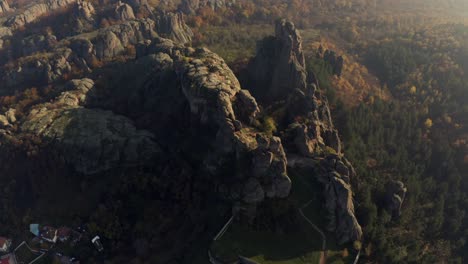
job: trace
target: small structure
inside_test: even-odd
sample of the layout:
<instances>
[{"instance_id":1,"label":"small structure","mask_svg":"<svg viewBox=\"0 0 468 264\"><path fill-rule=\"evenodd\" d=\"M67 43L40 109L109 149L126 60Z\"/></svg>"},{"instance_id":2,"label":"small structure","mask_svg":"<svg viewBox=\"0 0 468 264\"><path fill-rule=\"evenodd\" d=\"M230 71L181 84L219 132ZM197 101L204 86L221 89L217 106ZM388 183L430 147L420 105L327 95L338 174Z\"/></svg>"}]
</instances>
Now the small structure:
<instances>
[{"instance_id":1,"label":"small structure","mask_svg":"<svg viewBox=\"0 0 468 264\"><path fill-rule=\"evenodd\" d=\"M0 264L17 264L16 258L14 254L12 253L10 254L5 255L1 257L0 258Z\"/></svg>"},{"instance_id":2,"label":"small structure","mask_svg":"<svg viewBox=\"0 0 468 264\"><path fill-rule=\"evenodd\" d=\"M6 238L4 237L0 237L0 252L8 252L10 248L12 243L11 239Z\"/></svg>"},{"instance_id":3,"label":"small structure","mask_svg":"<svg viewBox=\"0 0 468 264\"><path fill-rule=\"evenodd\" d=\"M58 240L62 242L66 242L67 241L71 238L72 232L72 230L70 228L66 227L60 227L57 231Z\"/></svg>"},{"instance_id":4,"label":"small structure","mask_svg":"<svg viewBox=\"0 0 468 264\"><path fill-rule=\"evenodd\" d=\"M36 236L37 237L38 237L40 233L39 228L39 224L30 224L30 232Z\"/></svg>"},{"instance_id":5,"label":"small structure","mask_svg":"<svg viewBox=\"0 0 468 264\"><path fill-rule=\"evenodd\" d=\"M99 236L95 236L91 241L99 252L102 252L104 249Z\"/></svg>"},{"instance_id":6,"label":"small structure","mask_svg":"<svg viewBox=\"0 0 468 264\"><path fill-rule=\"evenodd\" d=\"M56 243L56 242L58 238L58 230L52 227L48 226L45 226L40 229L40 237L44 240L51 243Z\"/></svg>"}]
</instances>

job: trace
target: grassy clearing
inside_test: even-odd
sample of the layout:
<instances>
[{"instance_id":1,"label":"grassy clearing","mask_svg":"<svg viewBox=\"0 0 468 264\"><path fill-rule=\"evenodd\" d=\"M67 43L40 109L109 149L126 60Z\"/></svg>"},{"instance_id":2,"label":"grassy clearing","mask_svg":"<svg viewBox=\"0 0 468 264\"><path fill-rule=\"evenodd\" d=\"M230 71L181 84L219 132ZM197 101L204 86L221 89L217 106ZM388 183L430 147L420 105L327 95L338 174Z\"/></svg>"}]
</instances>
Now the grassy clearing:
<instances>
[{"instance_id":1,"label":"grassy clearing","mask_svg":"<svg viewBox=\"0 0 468 264\"><path fill-rule=\"evenodd\" d=\"M290 232L283 234L276 233L269 231L263 231L251 230L238 224L233 224L223 237L213 245L212 252L221 259L227 262L234 262L239 255L246 257L263 264L293 264L318 263L320 256L320 248L321 242L320 238L311 228L307 227L305 223L301 221L301 230L294 232Z\"/></svg>"},{"instance_id":2,"label":"grassy clearing","mask_svg":"<svg viewBox=\"0 0 468 264\"><path fill-rule=\"evenodd\" d=\"M229 63L233 62L240 59L247 59L255 55L257 42L265 37L274 35L274 29L273 25L265 24L251 25L247 26L243 25L219 26L208 26L200 29L201 36L203 36L199 43L203 46L207 46L209 49L218 54ZM319 38L319 32L314 29L299 30L303 39L304 47L308 47L310 43L317 41Z\"/></svg>"},{"instance_id":3,"label":"grassy clearing","mask_svg":"<svg viewBox=\"0 0 468 264\"><path fill-rule=\"evenodd\" d=\"M209 49L218 54L229 63L241 59L249 58L255 55L257 41L262 39L267 36L274 34L274 30L272 25L252 25L248 26L238 25L227 26L229 27L217 26L208 26L200 29L200 32L203 36L200 42L201 46L207 46Z\"/></svg>"}]
</instances>

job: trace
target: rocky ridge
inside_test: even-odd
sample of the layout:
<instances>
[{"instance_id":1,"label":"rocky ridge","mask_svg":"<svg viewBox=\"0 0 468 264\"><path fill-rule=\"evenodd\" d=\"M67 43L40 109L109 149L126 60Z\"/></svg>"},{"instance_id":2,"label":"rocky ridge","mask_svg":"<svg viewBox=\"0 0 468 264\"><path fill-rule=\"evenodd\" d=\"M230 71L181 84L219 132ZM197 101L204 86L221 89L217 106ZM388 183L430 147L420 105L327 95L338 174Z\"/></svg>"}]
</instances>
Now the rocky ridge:
<instances>
[{"instance_id":1,"label":"rocky ridge","mask_svg":"<svg viewBox=\"0 0 468 264\"><path fill-rule=\"evenodd\" d=\"M94 87L94 82L89 79L71 80L64 88L68 91L62 92L54 101L34 106L22 122L21 129L24 133L32 133L43 138L44 143L51 144L63 156L66 162L73 165L77 171L87 174L91 174L108 170L120 166L124 167L143 163L151 161L159 151L158 147L151 133L141 130L137 130L129 119L122 116L116 115L111 112L97 109L88 109L83 106Z\"/></svg>"},{"instance_id":2,"label":"rocky ridge","mask_svg":"<svg viewBox=\"0 0 468 264\"><path fill-rule=\"evenodd\" d=\"M163 59L166 71L174 71L180 81L180 89L190 109L191 121L198 125L194 127L205 127L208 134L213 135L207 143L214 151L204 156L203 161L210 174L219 175L221 169L231 164L238 168L232 178L219 182L219 190L227 199L240 201L250 204L256 204L267 198L279 197L284 198L288 196L291 187L291 183L286 171L286 157L280 139L266 135L252 128L250 123L257 118L259 110L255 100L248 91L242 90L237 79L222 58L206 49L194 49L178 46L167 40L159 39L143 47L139 47L141 59L145 59L148 54L159 54L154 58ZM161 89L157 83L152 89ZM162 110L155 110L159 113L169 111Z\"/></svg>"},{"instance_id":3,"label":"rocky ridge","mask_svg":"<svg viewBox=\"0 0 468 264\"><path fill-rule=\"evenodd\" d=\"M8 68L3 69L4 73L2 78L4 85L0 91L14 87L20 87L28 83L45 84L51 83L61 79L66 74L70 73L73 66L86 72L91 71L93 62L97 60L110 60L118 56L123 55L130 46L135 46L139 43L149 41L158 36L157 31L161 31L164 36L184 43L191 40L192 32L184 22L183 17L179 14L165 14L158 20L158 24L153 20L148 18L125 21L115 25L92 32L78 35L65 40L56 44L53 49L54 36L47 36L39 35L35 37L31 37L23 40L25 49L23 50L26 54L30 54L35 51L52 50L49 52L44 52L21 58Z\"/></svg>"},{"instance_id":4,"label":"rocky ridge","mask_svg":"<svg viewBox=\"0 0 468 264\"><path fill-rule=\"evenodd\" d=\"M254 94L263 102L276 102L278 108L285 108L283 119L276 120L283 129L281 135L288 157L295 157L291 167L306 167L324 187L323 195L326 202L328 229L336 234L339 243L345 243L360 240L362 236L362 230L355 216L352 189L350 179L356 177L353 167L343 156L339 135L333 124L327 100L317 90L317 83L312 76L307 76L301 38L299 33L293 24L284 20L279 20L276 24L275 37L271 37L261 41L257 49L257 55L253 58L248 67L248 87L257 87ZM319 166L314 165L313 160L319 160Z\"/></svg>"},{"instance_id":5,"label":"rocky ridge","mask_svg":"<svg viewBox=\"0 0 468 264\"><path fill-rule=\"evenodd\" d=\"M254 95L269 101L285 98L289 94L296 89L301 89L306 86L305 61L302 46L302 40L300 35L294 24L285 20L278 20L275 26L275 38L265 38L257 47L257 55L250 63L248 69L250 74L249 77L256 85L254 89Z\"/></svg>"}]
</instances>

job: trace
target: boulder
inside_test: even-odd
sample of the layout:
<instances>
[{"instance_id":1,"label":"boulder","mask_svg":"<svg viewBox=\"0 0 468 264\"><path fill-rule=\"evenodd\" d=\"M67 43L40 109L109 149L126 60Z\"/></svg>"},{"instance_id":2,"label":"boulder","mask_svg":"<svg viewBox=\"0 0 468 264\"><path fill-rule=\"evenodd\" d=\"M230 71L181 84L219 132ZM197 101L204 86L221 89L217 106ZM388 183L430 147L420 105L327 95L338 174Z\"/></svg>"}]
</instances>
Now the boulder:
<instances>
[{"instance_id":1,"label":"boulder","mask_svg":"<svg viewBox=\"0 0 468 264\"><path fill-rule=\"evenodd\" d=\"M395 219L401 215L401 207L405 199L407 191L407 189L404 184L404 183L400 181L396 181L392 180L386 186L386 190L385 201L386 207Z\"/></svg>"},{"instance_id":2,"label":"boulder","mask_svg":"<svg viewBox=\"0 0 468 264\"><path fill-rule=\"evenodd\" d=\"M238 115L241 120L249 124L253 124L252 123L257 117L257 116L260 112L260 110L257 103L255 99L250 93L248 90L240 90L236 97L235 105L234 106Z\"/></svg>"},{"instance_id":3,"label":"boulder","mask_svg":"<svg viewBox=\"0 0 468 264\"><path fill-rule=\"evenodd\" d=\"M153 135L147 131L136 129L128 118L114 114L110 111L95 109L88 109L81 107L87 95L94 85L90 79L72 80L67 86L71 90L64 92L52 102L35 106L26 117L24 122L21 126L21 130L26 133L30 133L42 137L49 147L60 154L66 162L70 164L78 171L85 174L92 174L119 167L137 166L154 161L160 151L159 146L155 143Z\"/></svg>"},{"instance_id":4,"label":"boulder","mask_svg":"<svg viewBox=\"0 0 468 264\"><path fill-rule=\"evenodd\" d=\"M33 83L36 85L42 85L51 83L61 79L63 76L71 71L71 66L69 59L72 53L71 49L64 48L66 49L57 49L52 53L39 54L39 56L35 55L21 58L14 67L6 69L2 77L3 83L3 88L6 89L13 88L18 89L29 84Z\"/></svg>"},{"instance_id":5,"label":"boulder","mask_svg":"<svg viewBox=\"0 0 468 264\"><path fill-rule=\"evenodd\" d=\"M9 123L13 123L12 124L16 122L17 121L16 116L16 109L10 108L6 113L5 111L5 115Z\"/></svg>"},{"instance_id":6,"label":"boulder","mask_svg":"<svg viewBox=\"0 0 468 264\"><path fill-rule=\"evenodd\" d=\"M8 118L4 115L0 115L0 127L2 128L6 128L9 124Z\"/></svg>"},{"instance_id":7,"label":"boulder","mask_svg":"<svg viewBox=\"0 0 468 264\"><path fill-rule=\"evenodd\" d=\"M99 35L95 41L96 42L95 47L96 54L97 58L102 59L106 59L113 58L121 54L125 49L121 41L117 36L116 34L111 31L104 31Z\"/></svg>"},{"instance_id":8,"label":"boulder","mask_svg":"<svg viewBox=\"0 0 468 264\"><path fill-rule=\"evenodd\" d=\"M124 21L127 20L131 20L135 19L135 16L133 10L131 6L121 1L119 1L116 6L114 11L116 19Z\"/></svg>"},{"instance_id":9,"label":"boulder","mask_svg":"<svg viewBox=\"0 0 468 264\"><path fill-rule=\"evenodd\" d=\"M329 155L321 161L318 169L317 178L324 186L324 195L326 203L325 207L328 213L327 215L328 221L327 229L335 234L340 245L341 244L357 241L362 239L362 229L357 220L355 214L353 199L353 194L350 183L350 176L354 176L354 169L352 168L347 160L337 155Z\"/></svg>"},{"instance_id":10,"label":"boulder","mask_svg":"<svg viewBox=\"0 0 468 264\"><path fill-rule=\"evenodd\" d=\"M7 0L0 0L0 13L2 13L9 12L11 9Z\"/></svg>"},{"instance_id":11,"label":"boulder","mask_svg":"<svg viewBox=\"0 0 468 264\"><path fill-rule=\"evenodd\" d=\"M182 13L162 13L157 17L156 24L157 32L162 36L170 39L178 43L183 44L192 42L193 33L191 29L186 25L184 17Z\"/></svg>"},{"instance_id":12,"label":"boulder","mask_svg":"<svg viewBox=\"0 0 468 264\"><path fill-rule=\"evenodd\" d=\"M27 37L22 40L21 41L21 52L23 56L25 56L42 51L48 50L49 49L54 46L57 42L57 38L53 35L47 34L44 35L40 34L35 34L37 35L32 35Z\"/></svg>"},{"instance_id":13,"label":"boulder","mask_svg":"<svg viewBox=\"0 0 468 264\"><path fill-rule=\"evenodd\" d=\"M302 46L302 38L292 22L284 20L278 20L275 25L275 37L266 38L257 45L257 53L253 60L249 63L248 70L248 79L252 82L251 86L256 88L253 91L255 96L263 100L272 101L284 99L296 89L304 91L307 87L306 82L306 76L305 61Z\"/></svg>"},{"instance_id":14,"label":"boulder","mask_svg":"<svg viewBox=\"0 0 468 264\"><path fill-rule=\"evenodd\" d=\"M92 21L94 20L93 16L95 15L95 11L94 7L91 2L86 1L82 0L78 0L76 6L76 12L78 16L79 17L84 19L88 21Z\"/></svg>"}]
</instances>

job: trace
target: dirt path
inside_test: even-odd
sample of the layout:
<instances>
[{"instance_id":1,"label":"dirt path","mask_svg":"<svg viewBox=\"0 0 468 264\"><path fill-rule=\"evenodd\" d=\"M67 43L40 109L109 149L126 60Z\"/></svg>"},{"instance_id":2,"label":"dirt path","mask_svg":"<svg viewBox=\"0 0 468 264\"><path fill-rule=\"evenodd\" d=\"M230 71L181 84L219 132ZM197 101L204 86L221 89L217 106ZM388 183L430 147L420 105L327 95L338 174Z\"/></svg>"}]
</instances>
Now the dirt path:
<instances>
[{"instance_id":1,"label":"dirt path","mask_svg":"<svg viewBox=\"0 0 468 264\"><path fill-rule=\"evenodd\" d=\"M319 233L322 239L322 245L319 264L326 264L327 255L326 244L326 237L322 230L317 226L303 213L303 209L310 205L310 203L313 201L311 200L310 200L300 208L299 207L299 212L304 219Z\"/></svg>"}]
</instances>

